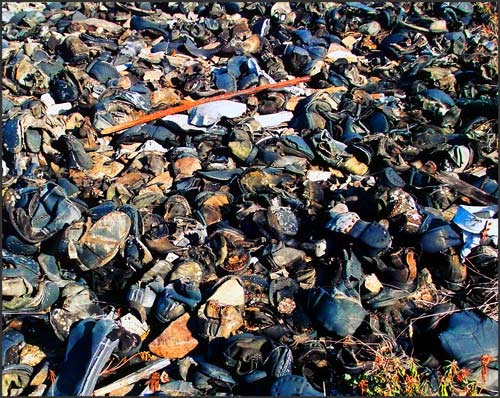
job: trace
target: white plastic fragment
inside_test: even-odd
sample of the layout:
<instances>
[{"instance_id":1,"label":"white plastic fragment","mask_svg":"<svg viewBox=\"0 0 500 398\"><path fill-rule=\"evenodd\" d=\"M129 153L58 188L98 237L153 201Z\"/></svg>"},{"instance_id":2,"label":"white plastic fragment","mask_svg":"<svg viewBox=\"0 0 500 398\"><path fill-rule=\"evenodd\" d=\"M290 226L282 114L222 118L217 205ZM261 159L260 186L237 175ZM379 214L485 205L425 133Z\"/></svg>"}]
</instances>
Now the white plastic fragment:
<instances>
[{"instance_id":1,"label":"white plastic fragment","mask_svg":"<svg viewBox=\"0 0 500 398\"><path fill-rule=\"evenodd\" d=\"M278 113L263 115L258 115L253 118L259 122L262 128L276 127L283 123L290 121L293 117L293 113L288 111L283 111Z\"/></svg>"},{"instance_id":2,"label":"white plastic fragment","mask_svg":"<svg viewBox=\"0 0 500 398\"><path fill-rule=\"evenodd\" d=\"M2 160L2 176L4 177L8 175L9 169L6 164L4 160Z\"/></svg>"},{"instance_id":3,"label":"white plastic fragment","mask_svg":"<svg viewBox=\"0 0 500 398\"><path fill-rule=\"evenodd\" d=\"M327 171L315 170L309 170L306 176L307 180L314 182L322 181L326 181L330 178L332 173Z\"/></svg>"},{"instance_id":4,"label":"white plastic fragment","mask_svg":"<svg viewBox=\"0 0 500 398\"><path fill-rule=\"evenodd\" d=\"M218 122L222 117L233 118L239 117L245 113L247 109L246 105L239 102L227 100L223 100L204 104L194 108L189 111L188 120L189 123L196 126L211 126Z\"/></svg>"},{"instance_id":5,"label":"white plastic fragment","mask_svg":"<svg viewBox=\"0 0 500 398\"><path fill-rule=\"evenodd\" d=\"M127 63L123 64L115 66L116 70L119 72L124 71L130 68L131 65L132 67L132 63Z\"/></svg>"},{"instance_id":6,"label":"white plastic fragment","mask_svg":"<svg viewBox=\"0 0 500 398\"><path fill-rule=\"evenodd\" d=\"M41 101L48 107L50 107L56 104L55 101L49 93L44 93L40 98Z\"/></svg>"},{"instance_id":7,"label":"white plastic fragment","mask_svg":"<svg viewBox=\"0 0 500 398\"><path fill-rule=\"evenodd\" d=\"M65 111L72 109L72 104L68 102L65 103L57 104L52 105L47 108L47 115L56 115L60 114Z\"/></svg>"},{"instance_id":8,"label":"white plastic fragment","mask_svg":"<svg viewBox=\"0 0 500 398\"><path fill-rule=\"evenodd\" d=\"M139 148L138 152L156 152L165 153L169 151L169 150L164 147L157 142L153 140L148 140Z\"/></svg>"},{"instance_id":9,"label":"white plastic fragment","mask_svg":"<svg viewBox=\"0 0 500 398\"><path fill-rule=\"evenodd\" d=\"M165 124L170 127L171 126L182 131L206 132L208 128L204 127L200 127L190 124L188 120L189 119L188 115L180 114L176 114L170 115L161 119L166 122Z\"/></svg>"},{"instance_id":10,"label":"white plastic fragment","mask_svg":"<svg viewBox=\"0 0 500 398\"><path fill-rule=\"evenodd\" d=\"M168 253L166 257L166 261L171 262L173 262L179 258L179 256L174 253L170 252L171 253Z\"/></svg>"}]
</instances>

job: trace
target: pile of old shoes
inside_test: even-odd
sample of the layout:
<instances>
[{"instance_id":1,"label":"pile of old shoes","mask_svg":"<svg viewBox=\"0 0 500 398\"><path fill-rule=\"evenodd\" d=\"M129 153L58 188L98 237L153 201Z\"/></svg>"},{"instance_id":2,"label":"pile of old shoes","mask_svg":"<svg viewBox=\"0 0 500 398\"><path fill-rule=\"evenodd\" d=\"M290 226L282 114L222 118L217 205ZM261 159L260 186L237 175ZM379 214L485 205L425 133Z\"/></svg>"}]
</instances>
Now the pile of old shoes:
<instances>
[{"instance_id":1,"label":"pile of old shoes","mask_svg":"<svg viewBox=\"0 0 500 398\"><path fill-rule=\"evenodd\" d=\"M80 207L73 201L68 196L62 187L51 181L45 184L38 186L24 188L17 190L10 189L5 192L4 199L4 206L12 227L21 239L32 244L36 244L48 239L76 221L80 219L81 215Z\"/></svg>"},{"instance_id":2,"label":"pile of old shoes","mask_svg":"<svg viewBox=\"0 0 500 398\"><path fill-rule=\"evenodd\" d=\"M201 300L201 293L198 287L192 283L189 279L176 279L173 283L169 283L162 292L160 292L155 303L154 312L155 318L161 323L168 323L176 319L186 312L186 309L193 310Z\"/></svg>"},{"instance_id":3,"label":"pile of old shoes","mask_svg":"<svg viewBox=\"0 0 500 398\"><path fill-rule=\"evenodd\" d=\"M362 306L359 297L351 296L347 294L340 289L336 289L332 294L321 288L318 289L311 292L307 305L310 312L314 314L313 319L320 325L330 332L332 332L339 336L343 337L354 334L363 321L367 313Z\"/></svg>"},{"instance_id":4,"label":"pile of old shoes","mask_svg":"<svg viewBox=\"0 0 500 398\"><path fill-rule=\"evenodd\" d=\"M264 337L247 333L244 333L233 336L226 340L223 347L221 356L223 365L234 373L238 381L251 387L252 384L279 377L287 374L291 374L293 358L290 348L283 346L278 346L273 343L271 339Z\"/></svg>"},{"instance_id":5,"label":"pile of old shoes","mask_svg":"<svg viewBox=\"0 0 500 398\"><path fill-rule=\"evenodd\" d=\"M118 211L113 211L98 219L93 223L89 221L76 223L65 230L63 240L61 240L58 249L61 254L65 255L67 259L76 263L78 267L84 271L92 270L103 266L113 259L125 242L127 238L131 225L130 217L126 213Z\"/></svg>"},{"instance_id":6,"label":"pile of old shoes","mask_svg":"<svg viewBox=\"0 0 500 398\"><path fill-rule=\"evenodd\" d=\"M8 396L15 395L14 391L23 391L29 384L33 371L33 367L28 364L24 363L23 359L20 354L22 349L25 344L25 339L22 333L16 330L11 330L2 334L2 396Z\"/></svg>"},{"instance_id":7,"label":"pile of old shoes","mask_svg":"<svg viewBox=\"0 0 500 398\"><path fill-rule=\"evenodd\" d=\"M243 326L243 321L242 312L245 307L245 297L243 284L240 278L233 276L228 276L219 280L211 289L211 293L198 309L198 316L200 335L209 340L219 337L228 338L239 329Z\"/></svg>"},{"instance_id":8,"label":"pile of old shoes","mask_svg":"<svg viewBox=\"0 0 500 398\"><path fill-rule=\"evenodd\" d=\"M429 341L433 342L431 351L427 355L435 360L426 360L431 368L437 367L439 363L436 359L456 360L459 366L471 370L471 379L477 381L483 391L492 394L498 394L498 323L478 310L460 310L453 306L443 304L437 306L430 311L427 319L423 318L416 323L418 336L417 343L429 347Z\"/></svg>"},{"instance_id":9,"label":"pile of old shoes","mask_svg":"<svg viewBox=\"0 0 500 398\"><path fill-rule=\"evenodd\" d=\"M494 320L486 316L480 312L472 311L463 311L450 315L447 326L438 336L442 349L447 355L450 358L456 359L459 365L468 369L472 370L472 378L478 381L480 386L490 393L497 394L498 390L498 369L498 351L497 347L498 335L498 325Z\"/></svg>"},{"instance_id":10,"label":"pile of old shoes","mask_svg":"<svg viewBox=\"0 0 500 398\"><path fill-rule=\"evenodd\" d=\"M407 3L83 2L2 2L2 258L3 362L2 395L190 396L205 395L394 395L376 371L392 372L413 388L408 395L449 393L497 393L498 245L498 72L497 3ZM176 113L112 133L107 128L167 109ZM442 378L446 369L457 369L463 380ZM408 374L407 360L418 373L419 385ZM279 88L259 90L278 82Z\"/></svg>"},{"instance_id":11,"label":"pile of old shoes","mask_svg":"<svg viewBox=\"0 0 500 398\"><path fill-rule=\"evenodd\" d=\"M365 279L363 299L368 306L375 309L379 308L390 307L405 299L418 288L418 271L417 267L419 263L415 251L410 248L392 249L380 257L363 257L365 268L368 272L372 272L370 279Z\"/></svg>"},{"instance_id":12,"label":"pile of old shoes","mask_svg":"<svg viewBox=\"0 0 500 398\"><path fill-rule=\"evenodd\" d=\"M129 332L121 330L114 320L105 318L98 320L88 318L75 323L68 338L65 358L58 376L48 391L48 395L53 396L82 395L88 395L93 392L99 376L113 353L120 349L120 341L124 341L125 348L121 348L129 355L134 352L130 345L138 347L140 340L138 336L134 339L127 338ZM135 340L135 344L130 343Z\"/></svg>"},{"instance_id":13,"label":"pile of old shoes","mask_svg":"<svg viewBox=\"0 0 500 398\"><path fill-rule=\"evenodd\" d=\"M44 278L39 263L30 257L13 254L5 250L2 250L3 265L2 278L2 310L7 314L10 312L34 312L45 311L56 302L59 297L59 288L57 284Z\"/></svg>"},{"instance_id":14,"label":"pile of old shoes","mask_svg":"<svg viewBox=\"0 0 500 398\"><path fill-rule=\"evenodd\" d=\"M137 283L132 285L128 291L126 299L131 311L143 322L152 317L157 322L163 325L168 325L187 311L190 312L197 306L201 299L201 293L199 287L202 280L203 270L201 264L193 260L186 260L180 263L175 267L168 261L159 259L143 276Z\"/></svg>"},{"instance_id":15,"label":"pile of old shoes","mask_svg":"<svg viewBox=\"0 0 500 398\"><path fill-rule=\"evenodd\" d=\"M376 256L388 248L391 243L391 236L385 226L380 223L374 222L368 222L361 220L357 214L353 212L349 212L348 208L345 204L341 204L334 207L330 212L331 218L328 222L326 228L335 233L349 236L354 241L361 252L368 256Z\"/></svg>"},{"instance_id":16,"label":"pile of old shoes","mask_svg":"<svg viewBox=\"0 0 500 398\"><path fill-rule=\"evenodd\" d=\"M312 145L315 150L318 157L324 162L329 165L355 175L365 175L368 171L368 166L356 158L356 156L348 152L349 147L341 142L335 140L327 130L323 130L311 136Z\"/></svg>"},{"instance_id":17,"label":"pile of old shoes","mask_svg":"<svg viewBox=\"0 0 500 398\"><path fill-rule=\"evenodd\" d=\"M98 300L95 294L87 285L71 281L68 282L61 291L60 299L56 305L51 309L50 316L50 323L57 337L62 341L66 341L70 333L72 325L81 320L91 317L99 317L103 315L103 311L99 305Z\"/></svg>"},{"instance_id":18,"label":"pile of old shoes","mask_svg":"<svg viewBox=\"0 0 500 398\"><path fill-rule=\"evenodd\" d=\"M302 376L292 375L286 375L288 376L283 376L275 380L270 390L270 395L275 396L323 396L323 393L313 388L306 378Z\"/></svg>"}]
</instances>

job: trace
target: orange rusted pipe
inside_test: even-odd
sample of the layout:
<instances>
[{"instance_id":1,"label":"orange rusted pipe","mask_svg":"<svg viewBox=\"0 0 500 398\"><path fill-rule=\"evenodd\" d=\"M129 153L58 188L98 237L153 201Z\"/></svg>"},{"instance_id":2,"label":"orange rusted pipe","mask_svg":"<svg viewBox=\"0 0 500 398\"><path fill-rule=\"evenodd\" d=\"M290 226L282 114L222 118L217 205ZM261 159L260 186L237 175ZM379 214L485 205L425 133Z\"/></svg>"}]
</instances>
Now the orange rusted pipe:
<instances>
[{"instance_id":1,"label":"orange rusted pipe","mask_svg":"<svg viewBox=\"0 0 500 398\"><path fill-rule=\"evenodd\" d=\"M285 87L299 84L300 83L310 81L311 77L309 76L300 77L271 84L266 84L239 91L232 92L207 98L204 98L174 107L158 111L131 121L106 128L101 131L102 134L110 134L141 124L153 121L166 116L179 113L185 111L203 104L222 100L226 100L237 96L254 94L260 91Z\"/></svg>"}]
</instances>

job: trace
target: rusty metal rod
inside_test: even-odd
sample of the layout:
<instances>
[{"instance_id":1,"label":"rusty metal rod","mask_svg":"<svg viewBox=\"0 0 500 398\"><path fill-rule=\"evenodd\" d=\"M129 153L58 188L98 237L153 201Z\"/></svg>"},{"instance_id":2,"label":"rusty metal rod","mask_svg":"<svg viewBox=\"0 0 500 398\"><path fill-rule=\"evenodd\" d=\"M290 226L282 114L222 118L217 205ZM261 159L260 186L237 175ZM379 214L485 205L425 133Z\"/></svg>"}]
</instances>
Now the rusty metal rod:
<instances>
[{"instance_id":1,"label":"rusty metal rod","mask_svg":"<svg viewBox=\"0 0 500 398\"><path fill-rule=\"evenodd\" d=\"M153 121L169 115L176 114L185 111L203 104L217 101L226 100L237 96L254 94L264 90L269 90L291 86L310 81L311 77L309 75L271 84L266 84L259 86L206 98L204 98L181 105L174 107L162 110L146 115L134 120L106 128L100 131L103 134L110 134L141 124Z\"/></svg>"}]
</instances>

